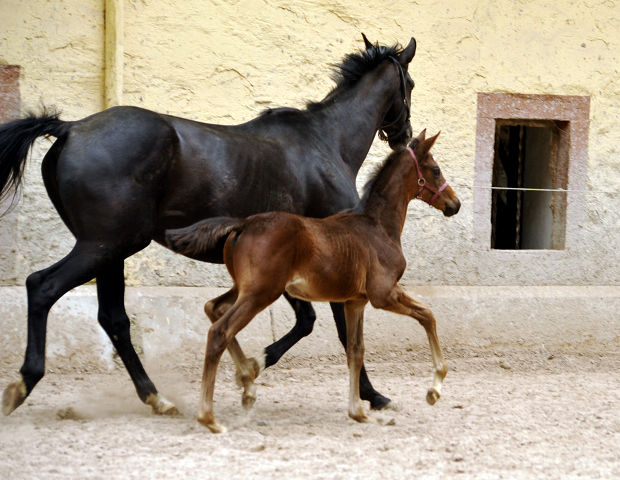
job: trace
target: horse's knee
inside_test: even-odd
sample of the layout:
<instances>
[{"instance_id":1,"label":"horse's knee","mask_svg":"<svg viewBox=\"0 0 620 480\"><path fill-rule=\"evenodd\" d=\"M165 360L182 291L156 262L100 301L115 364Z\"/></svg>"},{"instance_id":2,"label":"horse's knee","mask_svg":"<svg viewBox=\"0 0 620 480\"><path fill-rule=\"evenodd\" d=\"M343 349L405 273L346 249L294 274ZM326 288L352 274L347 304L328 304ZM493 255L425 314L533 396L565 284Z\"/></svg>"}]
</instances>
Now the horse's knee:
<instances>
[{"instance_id":1,"label":"horse's knee","mask_svg":"<svg viewBox=\"0 0 620 480\"><path fill-rule=\"evenodd\" d=\"M49 289L44 289L43 287L45 279L45 275L40 272L34 272L27 277L26 281L26 285L30 306L33 307L51 308L51 304L53 304L54 299L52 295L50 295Z\"/></svg>"},{"instance_id":2,"label":"horse's knee","mask_svg":"<svg viewBox=\"0 0 620 480\"><path fill-rule=\"evenodd\" d=\"M28 292L34 291L39 288L42 283L44 276L40 273L42 272L34 272L28 276L25 283L27 288Z\"/></svg>"}]
</instances>

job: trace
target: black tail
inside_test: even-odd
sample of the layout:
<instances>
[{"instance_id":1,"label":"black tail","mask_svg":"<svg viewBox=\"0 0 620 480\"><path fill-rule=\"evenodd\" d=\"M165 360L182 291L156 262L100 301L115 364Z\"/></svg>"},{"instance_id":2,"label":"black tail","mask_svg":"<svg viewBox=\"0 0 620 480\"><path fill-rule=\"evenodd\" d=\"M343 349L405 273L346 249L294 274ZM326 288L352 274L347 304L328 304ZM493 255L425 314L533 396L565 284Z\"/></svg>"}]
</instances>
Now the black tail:
<instances>
[{"instance_id":1,"label":"black tail","mask_svg":"<svg viewBox=\"0 0 620 480\"><path fill-rule=\"evenodd\" d=\"M208 252L212 250L221 250L230 233L234 231L240 231L243 227L244 220L227 217L214 217L196 223L188 227L177 229L166 230L165 235L166 242L172 250L192 258L200 259Z\"/></svg>"},{"instance_id":2,"label":"black tail","mask_svg":"<svg viewBox=\"0 0 620 480\"><path fill-rule=\"evenodd\" d=\"M21 183L29 149L38 137L50 135L59 137L67 133L72 123L59 120L57 113L50 114L45 111L40 117L30 113L28 117L9 122L0 126L0 202L12 194L16 194Z\"/></svg>"}]
</instances>

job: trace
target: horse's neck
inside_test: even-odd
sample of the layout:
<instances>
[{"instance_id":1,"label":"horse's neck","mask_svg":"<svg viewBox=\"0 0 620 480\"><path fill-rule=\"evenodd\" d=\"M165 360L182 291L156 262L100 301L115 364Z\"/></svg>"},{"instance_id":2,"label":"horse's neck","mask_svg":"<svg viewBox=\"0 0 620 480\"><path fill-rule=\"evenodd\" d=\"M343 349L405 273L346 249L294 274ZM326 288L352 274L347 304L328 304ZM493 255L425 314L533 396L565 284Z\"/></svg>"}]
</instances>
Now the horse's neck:
<instances>
[{"instance_id":1,"label":"horse's neck","mask_svg":"<svg viewBox=\"0 0 620 480\"><path fill-rule=\"evenodd\" d=\"M392 239L399 241L405 222L408 205L412 198L411 191L417 193L416 186L415 167L409 154L401 154L399 158L394 161L387 171L383 172L382 178L378 178L376 188L372 188L364 207L364 214L374 217Z\"/></svg>"},{"instance_id":2,"label":"horse's neck","mask_svg":"<svg viewBox=\"0 0 620 480\"><path fill-rule=\"evenodd\" d=\"M393 91L398 85L381 78L380 72L375 72L372 77L362 80L349 91L341 94L328 108L325 120L338 134L336 138L343 160L353 175L356 176L370 149L378 128L385 115L392 97Z\"/></svg>"}]
</instances>

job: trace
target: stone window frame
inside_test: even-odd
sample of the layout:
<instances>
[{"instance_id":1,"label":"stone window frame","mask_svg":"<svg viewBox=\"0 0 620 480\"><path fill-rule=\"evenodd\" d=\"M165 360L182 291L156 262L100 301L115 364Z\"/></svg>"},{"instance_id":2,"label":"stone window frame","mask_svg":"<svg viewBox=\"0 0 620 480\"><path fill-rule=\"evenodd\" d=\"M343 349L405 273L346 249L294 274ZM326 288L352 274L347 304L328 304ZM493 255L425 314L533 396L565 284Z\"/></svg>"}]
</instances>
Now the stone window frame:
<instances>
[{"instance_id":1,"label":"stone window frame","mask_svg":"<svg viewBox=\"0 0 620 480\"><path fill-rule=\"evenodd\" d=\"M497 123L516 122L521 121L528 124L535 122L564 122L566 126L568 149L568 166L565 223L564 250L499 250L491 249L491 224L492 190L488 188L474 188L474 249L478 251L487 251L513 258L515 254L520 255L547 257L551 255L562 256L578 246L579 238L579 228L585 213L585 192L588 155L588 144L590 101L590 96L545 95L502 93L477 93L477 125L476 132L475 185L479 187L488 187L492 185L493 166L495 151L495 136Z\"/></svg>"},{"instance_id":2,"label":"stone window frame","mask_svg":"<svg viewBox=\"0 0 620 480\"><path fill-rule=\"evenodd\" d=\"M12 65L0 64L0 124L4 123L19 117L20 111L20 94L19 85L20 67L17 65Z\"/></svg>"},{"instance_id":3,"label":"stone window frame","mask_svg":"<svg viewBox=\"0 0 620 480\"><path fill-rule=\"evenodd\" d=\"M19 204L8 213L5 213L10 204L10 198L0 204L0 215L5 214L0 219L0 286L10 286L19 283L16 275L15 252L17 248L16 244L18 236L17 220ZM19 84L20 72L20 66L14 65L0 64L0 125L20 117L21 101Z\"/></svg>"}]
</instances>

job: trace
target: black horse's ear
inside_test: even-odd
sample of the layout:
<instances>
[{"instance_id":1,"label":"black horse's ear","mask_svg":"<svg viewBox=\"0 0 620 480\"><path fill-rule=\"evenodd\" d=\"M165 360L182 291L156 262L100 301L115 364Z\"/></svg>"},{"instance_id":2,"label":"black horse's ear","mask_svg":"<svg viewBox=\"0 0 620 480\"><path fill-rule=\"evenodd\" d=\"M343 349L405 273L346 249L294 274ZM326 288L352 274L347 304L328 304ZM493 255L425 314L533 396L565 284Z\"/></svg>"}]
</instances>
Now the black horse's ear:
<instances>
[{"instance_id":1,"label":"black horse's ear","mask_svg":"<svg viewBox=\"0 0 620 480\"><path fill-rule=\"evenodd\" d=\"M364 39L365 46L367 50L371 49L373 47L372 43L368 40L364 33L362 33L363 41Z\"/></svg>"},{"instance_id":2,"label":"black horse's ear","mask_svg":"<svg viewBox=\"0 0 620 480\"><path fill-rule=\"evenodd\" d=\"M402 52L399 57L399 62L402 67L406 67L411 61L414 58L416 50L416 40L412 37L408 45Z\"/></svg>"},{"instance_id":3,"label":"black horse's ear","mask_svg":"<svg viewBox=\"0 0 620 480\"><path fill-rule=\"evenodd\" d=\"M424 141L426 137L425 138L426 132L426 127L425 129L421 131L419 135L417 136L415 140L417 140L419 144L420 143Z\"/></svg>"}]
</instances>

